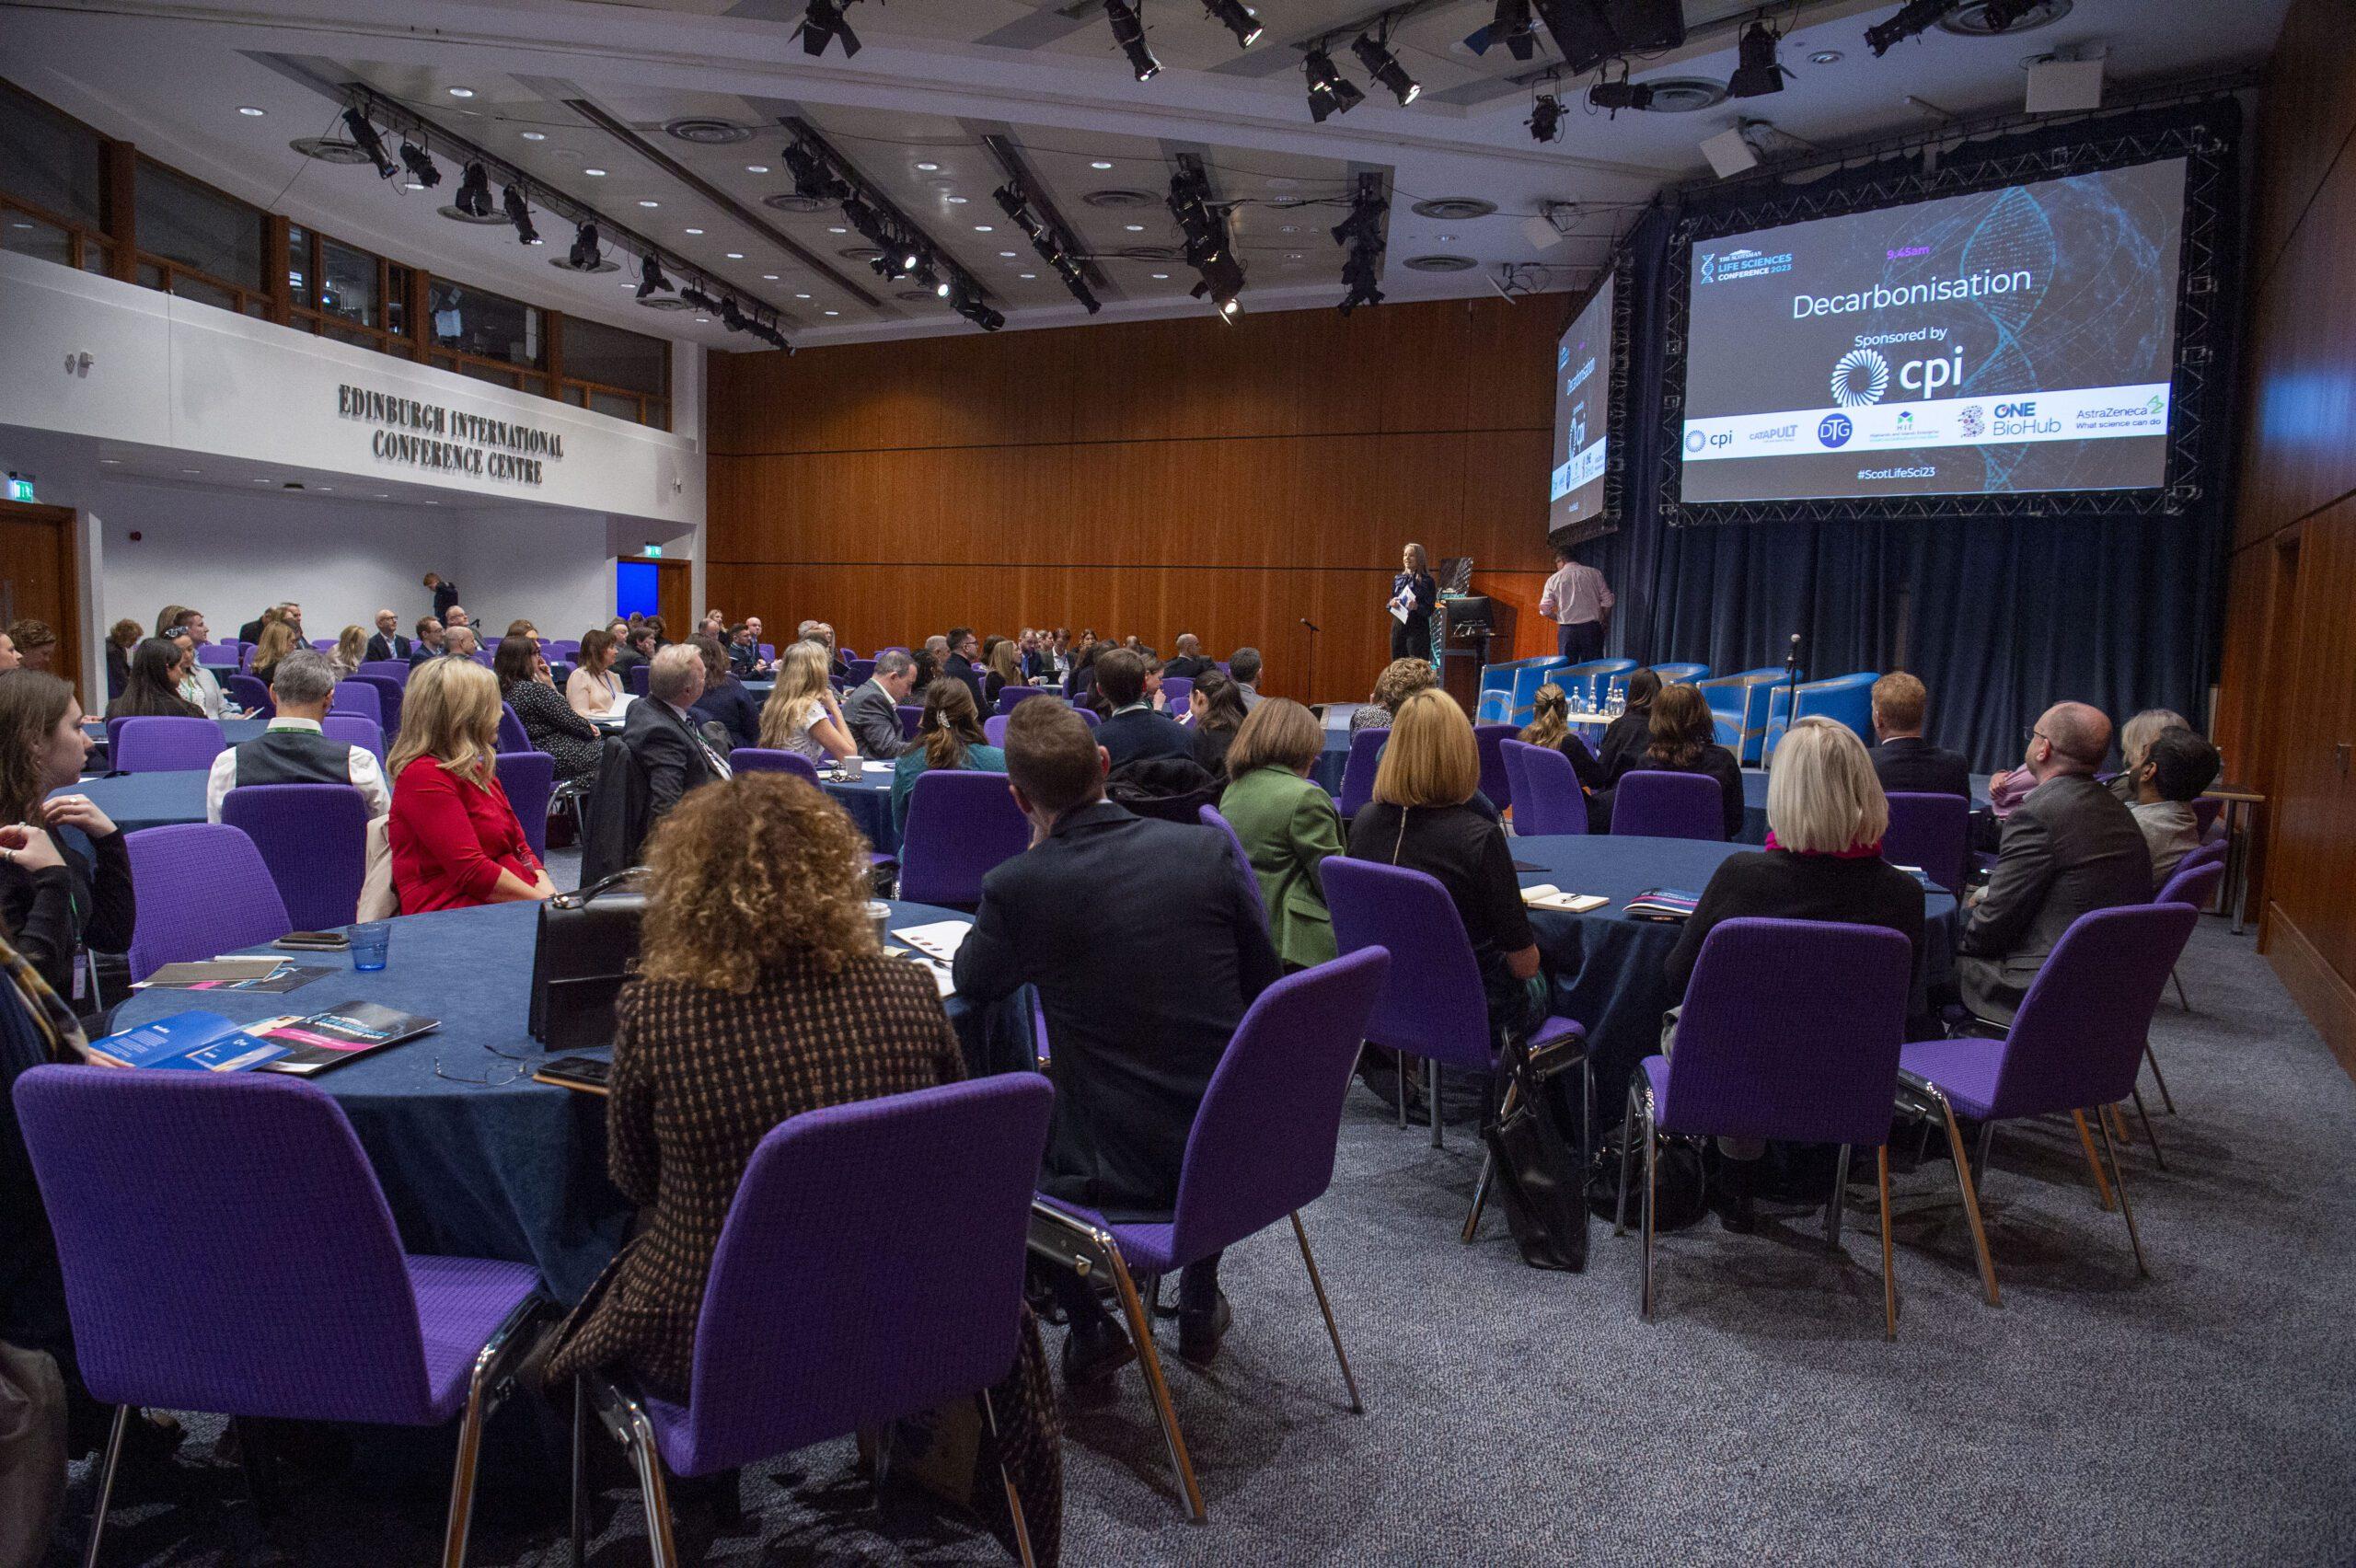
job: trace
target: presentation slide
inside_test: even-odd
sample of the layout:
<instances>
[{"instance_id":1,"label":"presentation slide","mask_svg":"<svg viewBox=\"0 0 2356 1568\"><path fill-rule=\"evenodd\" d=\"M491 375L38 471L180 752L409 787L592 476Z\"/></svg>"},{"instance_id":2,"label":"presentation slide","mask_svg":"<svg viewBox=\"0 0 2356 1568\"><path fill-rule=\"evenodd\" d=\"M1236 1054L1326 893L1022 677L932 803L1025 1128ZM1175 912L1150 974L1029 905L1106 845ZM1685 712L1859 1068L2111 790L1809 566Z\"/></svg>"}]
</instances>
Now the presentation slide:
<instances>
[{"instance_id":1,"label":"presentation slide","mask_svg":"<svg viewBox=\"0 0 2356 1568\"><path fill-rule=\"evenodd\" d=\"M1609 375L1613 318L1613 280L1609 274L1566 331L1558 348L1554 383L1555 416L1550 484L1549 533L1595 518L1602 506L1609 419Z\"/></svg>"},{"instance_id":2,"label":"presentation slide","mask_svg":"<svg viewBox=\"0 0 2356 1568\"><path fill-rule=\"evenodd\" d=\"M2159 487L2165 479L2186 167L2181 158L1701 241L1692 246L1681 497L1689 503L1915 495L1988 495Z\"/></svg>"}]
</instances>

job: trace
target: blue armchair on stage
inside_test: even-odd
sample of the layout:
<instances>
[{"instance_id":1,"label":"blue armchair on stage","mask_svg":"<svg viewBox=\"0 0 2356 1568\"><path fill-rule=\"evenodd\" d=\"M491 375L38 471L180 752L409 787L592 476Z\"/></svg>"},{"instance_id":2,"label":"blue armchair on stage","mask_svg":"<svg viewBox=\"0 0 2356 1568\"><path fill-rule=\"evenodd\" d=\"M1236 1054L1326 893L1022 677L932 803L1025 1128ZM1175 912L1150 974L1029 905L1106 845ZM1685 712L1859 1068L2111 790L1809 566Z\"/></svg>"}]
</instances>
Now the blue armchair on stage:
<instances>
[{"instance_id":1,"label":"blue armchair on stage","mask_svg":"<svg viewBox=\"0 0 2356 1568\"><path fill-rule=\"evenodd\" d=\"M1584 699L1590 708L1600 705L1609 683L1615 677L1623 680L1638 667L1635 660L1623 658L1591 661L1558 670L1553 677L1576 706Z\"/></svg>"},{"instance_id":2,"label":"blue armchair on stage","mask_svg":"<svg viewBox=\"0 0 2356 1568\"><path fill-rule=\"evenodd\" d=\"M1871 720L1870 691L1880 674L1867 671L1801 684L1796 686L1797 717L1818 716L1830 718L1852 729L1869 748L1876 743ZM1765 723L1764 754L1770 755L1789 723L1794 690L1780 683L1771 686Z\"/></svg>"},{"instance_id":3,"label":"blue armchair on stage","mask_svg":"<svg viewBox=\"0 0 2356 1568\"><path fill-rule=\"evenodd\" d=\"M1707 663L1672 663L1643 666L1653 671L1665 686L1682 684L1696 684L1709 677L1711 671ZM1607 698L1623 697L1631 675L1635 672L1631 670L1611 674L1605 683Z\"/></svg>"},{"instance_id":4,"label":"blue armchair on stage","mask_svg":"<svg viewBox=\"0 0 2356 1568\"><path fill-rule=\"evenodd\" d=\"M1532 717L1535 692L1558 672L1568 668L1567 662L1557 655L1545 655L1483 666L1475 721L1510 723L1518 727L1528 724Z\"/></svg>"},{"instance_id":5,"label":"blue armchair on stage","mask_svg":"<svg viewBox=\"0 0 2356 1568\"><path fill-rule=\"evenodd\" d=\"M1787 676L1783 666L1768 666L1694 682L1713 711L1716 743L1728 748L1744 766L1757 766L1762 758L1768 721L1768 693Z\"/></svg>"}]
</instances>

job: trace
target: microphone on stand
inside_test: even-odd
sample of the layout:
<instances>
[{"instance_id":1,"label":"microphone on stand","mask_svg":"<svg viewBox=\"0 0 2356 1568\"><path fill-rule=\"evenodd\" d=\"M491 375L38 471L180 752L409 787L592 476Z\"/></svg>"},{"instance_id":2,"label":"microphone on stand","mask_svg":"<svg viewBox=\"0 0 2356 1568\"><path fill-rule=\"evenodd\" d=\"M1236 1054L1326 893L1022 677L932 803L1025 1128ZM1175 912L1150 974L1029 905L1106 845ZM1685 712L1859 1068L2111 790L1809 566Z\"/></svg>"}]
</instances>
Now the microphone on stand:
<instances>
[{"instance_id":1,"label":"microphone on stand","mask_svg":"<svg viewBox=\"0 0 2356 1568\"><path fill-rule=\"evenodd\" d=\"M1785 733L1797 720L1796 702L1802 640L1800 632L1791 633L1786 665L1786 699ZM1763 744L1761 765L1766 766L1774 737L1771 736Z\"/></svg>"},{"instance_id":2,"label":"microphone on stand","mask_svg":"<svg viewBox=\"0 0 2356 1568\"><path fill-rule=\"evenodd\" d=\"M1316 637L1321 631L1320 626L1306 617L1299 617L1298 624L1312 632L1312 640L1309 650L1307 691L1309 695L1308 704L1314 709L1314 684L1317 645Z\"/></svg>"},{"instance_id":3,"label":"microphone on stand","mask_svg":"<svg viewBox=\"0 0 2356 1568\"><path fill-rule=\"evenodd\" d=\"M1320 632L1322 628L1315 623L1305 617L1300 617L1299 624L1314 632Z\"/></svg>"}]
</instances>

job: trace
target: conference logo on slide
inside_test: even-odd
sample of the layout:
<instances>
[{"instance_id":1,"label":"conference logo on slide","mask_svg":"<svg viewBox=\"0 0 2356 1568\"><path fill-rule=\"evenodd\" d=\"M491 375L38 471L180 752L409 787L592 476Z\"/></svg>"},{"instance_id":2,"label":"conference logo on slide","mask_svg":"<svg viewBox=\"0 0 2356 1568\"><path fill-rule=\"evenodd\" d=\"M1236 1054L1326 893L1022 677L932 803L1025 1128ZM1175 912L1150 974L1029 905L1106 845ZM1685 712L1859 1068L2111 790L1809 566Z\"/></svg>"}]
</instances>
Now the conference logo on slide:
<instances>
[{"instance_id":1,"label":"conference logo on slide","mask_svg":"<svg viewBox=\"0 0 2356 1568\"><path fill-rule=\"evenodd\" d=\"M1840 448L1851 439L1854 426L1845 415L1833 414L1827 417L1819 423L1817 432L1819 441L1827 448Z\"/></svg>"},{"instance_id":2,"label":"conference logo on slide","mask_svg":"<svg viewBox=\"0 0 2356 1568\"><path fill-rule=\"evenodd\" d=\"M1860 407L1877 403L1886 393L1891 376L1888 361L1873 349L1855 349L1842 357L1831 372L1831 388L1834 402L1843 407Z\"/></svg>"}]
</instances>

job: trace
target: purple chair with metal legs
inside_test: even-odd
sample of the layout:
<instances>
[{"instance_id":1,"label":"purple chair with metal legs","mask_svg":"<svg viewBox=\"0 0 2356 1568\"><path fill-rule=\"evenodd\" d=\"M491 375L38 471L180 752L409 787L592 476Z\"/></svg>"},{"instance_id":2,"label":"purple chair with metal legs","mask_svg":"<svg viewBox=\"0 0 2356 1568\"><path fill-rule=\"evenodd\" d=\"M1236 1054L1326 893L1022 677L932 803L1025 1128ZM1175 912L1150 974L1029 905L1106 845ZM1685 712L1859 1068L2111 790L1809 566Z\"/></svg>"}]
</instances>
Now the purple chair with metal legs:
<instances>
[{"instance_id":1,"label":"purple chair with metal legs","mask_svg":"<svg viewBox=\"0 0 2356 1568\"><path fill-rule=\"evenodd\" d=\"M2154 898L2155 905L2184 905L2198 912L2207 907L2216 895L2224 877L2223 847L2204 845L2187 854ZM2171 1094L2147 1038L2144 1047L2144 1060L2153 1076L2168 1114L2177 1113ZM2176 966L2171 966L2169 977L2182 1009L2189 1013L2189 1003Z\"/></svg>"},{"instance_id":2,"label":"purple chair with metal legs","mask_svg":"<svg viewBox=\"0 0 2356 1568\"><path fill-rule=\"evenodd\" d=\"M1481 764L1481 791L1502 814L1512 807L1514 779L1505 761L1502 745L1519 732L1513 725L1503 723L1478 723L1473 726L1477 751Z\"/></svg>"},{"instance_id":3,"label":"purple chair with metal legs","mask_svg":"<svg viewBox=\"0 0 2356 1568\"><path fill-rule=\"evenodd\" d=\"M1995 1122L2066 1112L2072 1115L2103 1207L2108 1211L2114 1186L2140 1274L2149 1273L2123 1186L2108 1110L2135 1095L2150 1024L2167 974L2185 947L2199 916L2188 904L2155 903L2094 911L2074 919L2036 975L2008 1031L2000 1038L1965 1037L1908 1043L1900 1053L1901 1102L1943 1120L1964 1196L1988 1297L1995 1305L1998 1287L1957 1119L1958 1113L1981 1123L1977 1159L1983 1182ZM2086 1127L2085 1111L2094 1108L2108 1165L2108 1180Z\"/></svg>"},{"instance_id":4,"label":"purple chair with metal legs","mask_svg":"<svg viewBox=\"0 0 2356 1568\"><path fill-rule=\"evenodd\" d=\"M651 663L641 663L629 666L625 674L625 684L629 693L635 697L642 698L648 695Z\"/></svg>"},{"instance_id":5,"label":"purple chair with metal legs","mask_svg":"<svg viewBox=\"0 0 2356 1568\"><path fill-rule=\"evenodd\" d=\"M730 750L729 760L732 773L768 771L792 773L799 776L815 787L819 782L816 766L810 758L798 753L777 749L739 747Z\"/></svg>"},{"instance_id":6,"label":"purple chair with metal legs","mask_svg":"<svg viewBox=\"0 0 2356 1568\"><path fill-rule=\"evenodd\" d=\"M1422 871L1336 856L1321 862L1320 873L1339 952L1345 955L1370 947L1383 947L1392 955L1387 982L1364 1036L1366 1041L1401 1053L1399 1125L1406 1126L1406 1055L1422 1056L1428 1066L1431 1147L1442 1147L1439 1087L1442 1064L1471 1070L1493 1080L1496 1064L1482 975L1461 917L1441 883ZM1580 1024L1565 1017L1547 1017L1529 1036L1530 1050L1584 1033ZM1471 1242L1477 1229L1492 1173L1485 1159L1461 1238ZM1588 1107L1592 1099L1591 1065L1583 1055L1580 1124L1580 1169L1586 1163Z\"/></svg>"},{"instance_id":7,"label":"purple chair with metal legs","mask_svg":"<svg viewBox=\"0 0 2356 1568\"><path fill-rule=\"evenodd\" d=\"M1352 734L1337 802L1338 813L1347 820L1370 803L1380 755L1391 735L1388 726L1369 726Z\"/></svg>"},{"instance_id":8,"label":"purple chair with metal legs","mask_svg":"<svg viewBox=\"0 0 2356 1568\"><path fill-rule=\"evenodd\" d=\"M1514 777L1515 832L1522 836L1584 835L1588 831L1587 800L1570 758L1559 750L1509 740L1503 743L1503 754Z\"/></svg>"},{"instance_id":9,"label":"purple chair with metal legs","mask_svg":"<svg viewBox=\"0 0 2356 1568\"><path fill-rule=\"evenodd\" d=\"M534 855L545 860L549 807L555 785L554 760L551 755L535 750L499 752L494 758L495 772Z\"/></svg>"},{"instance_id":10,"label":"purple chair with metal legs","mask_svg":"<svg viewBox=\"0 0 2356 1568\"><path fill-rule=\"evenodd\" d=\"M1011 797L1006 775L998 772L936 768L924 771L911 790L899 859L901 869L899 895L903 900L969 908L979 902L983 879L990 870L1029 847L1032 826Z\"/></svg>"},{"instance_id":11,"label":"purple chair with metal legs","mask_svg":"<svg viewBox=\"0 0 2356 1568\"><path fill-rule=\"evenodd\" d=\"M1726 838L1722 790L1717 780L1706 775L1640 768L1623 776L1614 787L1610 831L1613 835L1685 838L1724 842Z\"/></svg>"},{"instance_id":12,"label":"purple chair with metal legs","mask_svg":"<svg viewBox=\"0 0 2356 1568\"><path fill-rule=\"evenodd\" d=\"M457 1568L466 1553L482 1425L525 1341L517 1332L537 1309L537 1272L518 1262L404 1254L382 1190L340 1105L314 1085L283 1077L40 1066L18 1079L14 1101L55 1235L80 1372L94 1397L118 1406L101 1468L86 1564L96 1564L130 1410L141 1404L259 1418L437 1426L462 1416L441 1562ZM261 1446L248 1434L241 1447L260 1481Z\"/></svg>"},{"instance_id":13,"label":"purple chair with metal legs","mask_svg":"<svg viewBox=\"0 0 2356 1568\"><path fill-rule=\"evenodd\" d=\"M324 930L353 923L365 874L368 807L360 790L351 785L299 783L240 786L223 796L221 824L242 831L252 841L281 896L292 929Z\"/></svg>"},{"instance_id":14,"label":"purple chair with metal legs","mask_svg":"<svg viewBox=\"0 0 2356 1568\"><path fill-rule=\"evenodd\" d=\"M1053 1098L1052 1086L1037 1074L1011 1074L814 1110L790 1118L764 1136L746 1165L716 1246L698 1321L687 1402L671 1404L598 1373L576 1380L573 1444L572 1562L581 1564L587 1529L585 1449L590 1411L628 1452L638 1476L657 1568L676 1563L664 1476L708 1476L932 1409L953 1399L976 1398L990 1430L997 1424L988 1390L1012 1368L1020 1349L1026 1223ZM1021 1504L1010 1478L1005 1486L1021 1560L1032 1562Z\"/></svg>"},{"instance_id":15,"label":"purple chair with metal legs","mask_svg":"<svg viewBox=\"0 0 2356 1568\"><path fill-rule=\"evenodd\" d=\"M1164 1274L1198 1263L1288 1216L1356 1414L1363 1406L1299 1213L1331 1185L1340 1116L1359 1042L1389 967L1390 953L1371 947L1276 981L1253 1001L1218 1062L1195 1117L1182 1161L1175 1208L1165 1223L1117 1223L1085 1206L1042 1195L1034 1204L1030 1247L1034 1253L1092 1276L1109 1274L1136 1346L1190 1514L1199 1523L1206 1512L1133 1272Z\"/></svg>"},{"instance_id":16,"label":"purple chair with metal legs","mask_svg":"<svg viewBox=\"0 0 2356 1568\"><path fill-rule=\"evenodd\" d=\"M118 719L109 725L110 767L119 772L191 771L209 769L214 757L225 747L220 723L209 718L148 716Z\"/></svg>"},{"instance_id":17,"label":"purple chair with metal legs","mask_svg":"<svg viewBox=\"0 0 2356 1568\"><path fill-rule=\"evenodd\" d=\"M1898 1311L1889 1218L1888 1136L1912 967L1911 944L1888 928L1794 919L1735 918L1715 926L1703 942L1685 992L1672 1055L1648 1055L1632 1079L1625 1111L1615 1234L1623 1234L1631 1161L1640 1136L1645 1152L1640 1311L1652 1318L1657 1147L1660 1134L1837 1143L1842 1147L1827 1216L1826 1245L1837 1251L1851 1152L1869 1147L1877 1153L1886 1336L1895 1339Z\"/></svg>"},{"instance_id":18,"label":"purple chair with metal legs","mask_svg":"<svg viewBox=\"0 0 2356 1568\"><path fill-rule=\"evenodd\" d=\"M379 661L364 661L355 667L354 679L384 679L391 681L398 686L405 686L411 667L406 660L383 660Z\"/></svg>"},{"instance_id":19,"label":"purple chair with metal legs","mask_svg":"<svg viewBox=\"0 0 2356 1568\"><path fill-rule=\"evenodd\" d=\"M1245 880L1253 891L1255 905L1259 906L1265 919L1266 913L1263 890L1247 851L1232 824L1213 806L1206 805L1198 808L1198 819L1203 824L1217 827L1225 836Z\"/></svg>"},{"instance_id":20,"label":"purple chair with metal legs","mask_svg":"<svg viewBox=\"0 0 2356 1568\"><path fill-rule=\"evenodd\" d=\"M1921 867L1941 888L1959 896L1963 889L1969 860L1969 824L1970 803L1965 797L1934 792L1893 791L1888 794L1888 824L1881 847L1882 858L1892 864Z\"/></svg>"},{"instance_id":21,"label":"purple chair with metal legs","mask_svg":"<svg viewBox=\"0 0 2356 1568\"><path fill-rule=\"evenodd\" d=\"M190 823L132 831L124 836L137 897L137 922L127 959L133 982L142 980L167 963L197 961L275 940L294 928L267 862L244 830L225 824Z\"/></svg>"}]
</instances>

